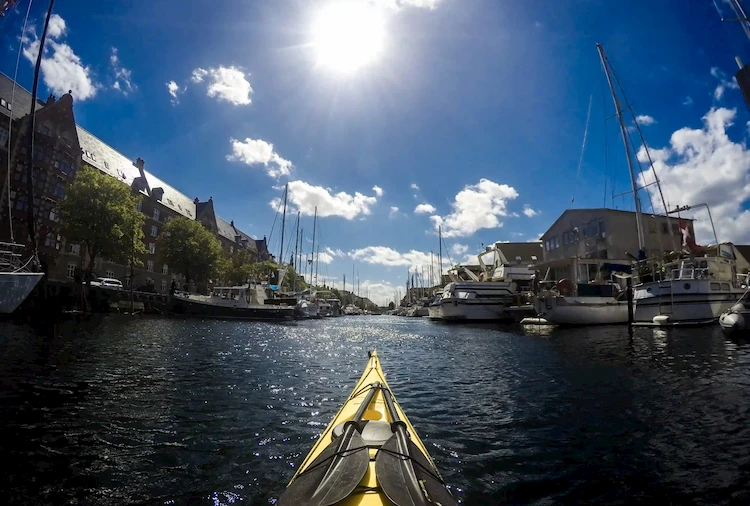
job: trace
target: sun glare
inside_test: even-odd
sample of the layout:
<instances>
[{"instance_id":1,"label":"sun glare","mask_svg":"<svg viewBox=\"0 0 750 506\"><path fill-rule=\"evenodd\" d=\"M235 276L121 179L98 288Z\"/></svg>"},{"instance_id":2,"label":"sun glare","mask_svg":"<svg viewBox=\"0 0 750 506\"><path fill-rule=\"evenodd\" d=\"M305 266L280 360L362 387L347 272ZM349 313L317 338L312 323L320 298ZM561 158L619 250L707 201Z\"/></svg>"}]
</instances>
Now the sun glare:
<instances>
[{"instance_id":1,"label":"sun glare","mask_svg":"<svg viewBox=\"0 0 750 506\"><path fill-rule=\"evenodd\" d=\"M347 73L352 72L374 61L383 49L385 34L385 22L380 10L361 1L347 0L332 3L323 8L313 24L313 43L318 63L338 71Z\"/></svg>"}]
</instances>

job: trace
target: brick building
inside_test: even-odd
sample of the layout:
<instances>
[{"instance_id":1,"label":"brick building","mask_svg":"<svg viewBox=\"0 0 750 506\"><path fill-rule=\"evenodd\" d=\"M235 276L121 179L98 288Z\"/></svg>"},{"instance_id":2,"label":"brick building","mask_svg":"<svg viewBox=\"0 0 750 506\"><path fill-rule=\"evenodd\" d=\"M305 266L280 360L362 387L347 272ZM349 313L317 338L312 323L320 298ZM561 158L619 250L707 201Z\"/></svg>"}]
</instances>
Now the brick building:
<instances>
[{"instance_id":1,"label":"brick building","mask_svg":"<svg viewBox=\"0 0 750 506\"><path fill-rule=\"evenodd\" d=\"M144 161L139 158L134 162L75 123L72 96L66 94L56 101L51 95L45 102L37 101L34 167L34 208L40 259L47 267L50 279L73 280L76 268L85 265L80 245L65 243L56 209L56 202L64 196L66 188L82 165L92 167L120 181L142 197L138 205L146 218L143 231L146 251L142 258L142 266L132 268L100 258L95 260L95 275L120 279L124 284L139 287L152 283L157 291L167 292L172 280L183 283L160 258L156 241L166 223L178 216L196 219L217 235L227 253L239 247L248 248L259 261L270 258L265 238L257 241L214 213L212 197L205 203L188 197L146 170ZM31 105L31 94L23 88L16 86L12 106L13 81L0 72L0 179L3 189L0 199L0 240L30 244L26 218L26 211L25 128ZM10 189L6 185L8 150L11 156ZM13 233L11 237L8 215L8 194L12 210ZM10 120L11 134L7 133Z\"/></svg>"}]
</instances>

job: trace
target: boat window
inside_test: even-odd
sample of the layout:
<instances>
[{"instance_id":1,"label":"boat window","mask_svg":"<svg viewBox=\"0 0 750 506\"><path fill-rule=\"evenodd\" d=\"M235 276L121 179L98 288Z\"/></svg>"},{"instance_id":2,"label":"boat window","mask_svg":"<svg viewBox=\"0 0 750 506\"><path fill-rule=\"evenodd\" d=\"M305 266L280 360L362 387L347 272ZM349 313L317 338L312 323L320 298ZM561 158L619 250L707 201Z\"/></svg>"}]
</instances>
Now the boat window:
<instances>
[{"instance_id":1,"label":"boat window","mask_svg":"<svg viewBox=\"0 0 750 506\"><path fill-rule=\"evenodd\" d=\"M725 291L730 291L730 287L729 283L722 283L721 285L721 289Z\"/></svg>"},{"instance_id":2,"label":"boat window","mask_svg":"<svg viewBox=\"0 0 750 506\"><path fill-rule=\"evenodd\" d=\"M721 290L721 286L720 283L713 282L711 283L710 284L710 289L713 290Z\"/></svg>"}]
</instances>

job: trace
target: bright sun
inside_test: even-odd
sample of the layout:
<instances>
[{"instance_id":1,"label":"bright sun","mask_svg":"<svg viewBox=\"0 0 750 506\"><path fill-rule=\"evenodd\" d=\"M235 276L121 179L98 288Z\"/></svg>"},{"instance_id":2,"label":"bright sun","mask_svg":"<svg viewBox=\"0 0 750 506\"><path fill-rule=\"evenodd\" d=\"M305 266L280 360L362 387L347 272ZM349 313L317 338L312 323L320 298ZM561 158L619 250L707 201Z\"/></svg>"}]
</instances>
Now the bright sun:
<instances>
[{"instance_id":1,"label":"bright sun","mask_svg":"<svg viewBox=\"0 0 750 506\"><path fill-rule=\"evenodd\" d=\"M328 5L320 12L313 25L313 43L319 64L327 66L338 71L347 73L352 72L373 61L383 49L385 34L385 26L382 11L361 1L352 0L336 1Z\"/></svg>"}]
</instances>

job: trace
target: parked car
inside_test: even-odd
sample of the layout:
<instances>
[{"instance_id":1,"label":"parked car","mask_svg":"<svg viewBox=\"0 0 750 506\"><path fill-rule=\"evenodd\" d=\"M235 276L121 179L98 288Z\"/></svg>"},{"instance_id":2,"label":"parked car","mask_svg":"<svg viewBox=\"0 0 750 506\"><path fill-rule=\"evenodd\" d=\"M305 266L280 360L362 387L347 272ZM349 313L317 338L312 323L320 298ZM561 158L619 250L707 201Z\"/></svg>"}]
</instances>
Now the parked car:
<instances>
[{"instance_id":1,"label":"parked car","mask_svg":"<svg viewBox=\"0 0 750 506\"><path fill-rule=\"evenodd\" d=\"M100 286L104 288L119 290L123 289L123 285L121 281L117 279L111 278L101 278L101 277L91 281L91 286Z\"/></svg>"}]
</instances>

